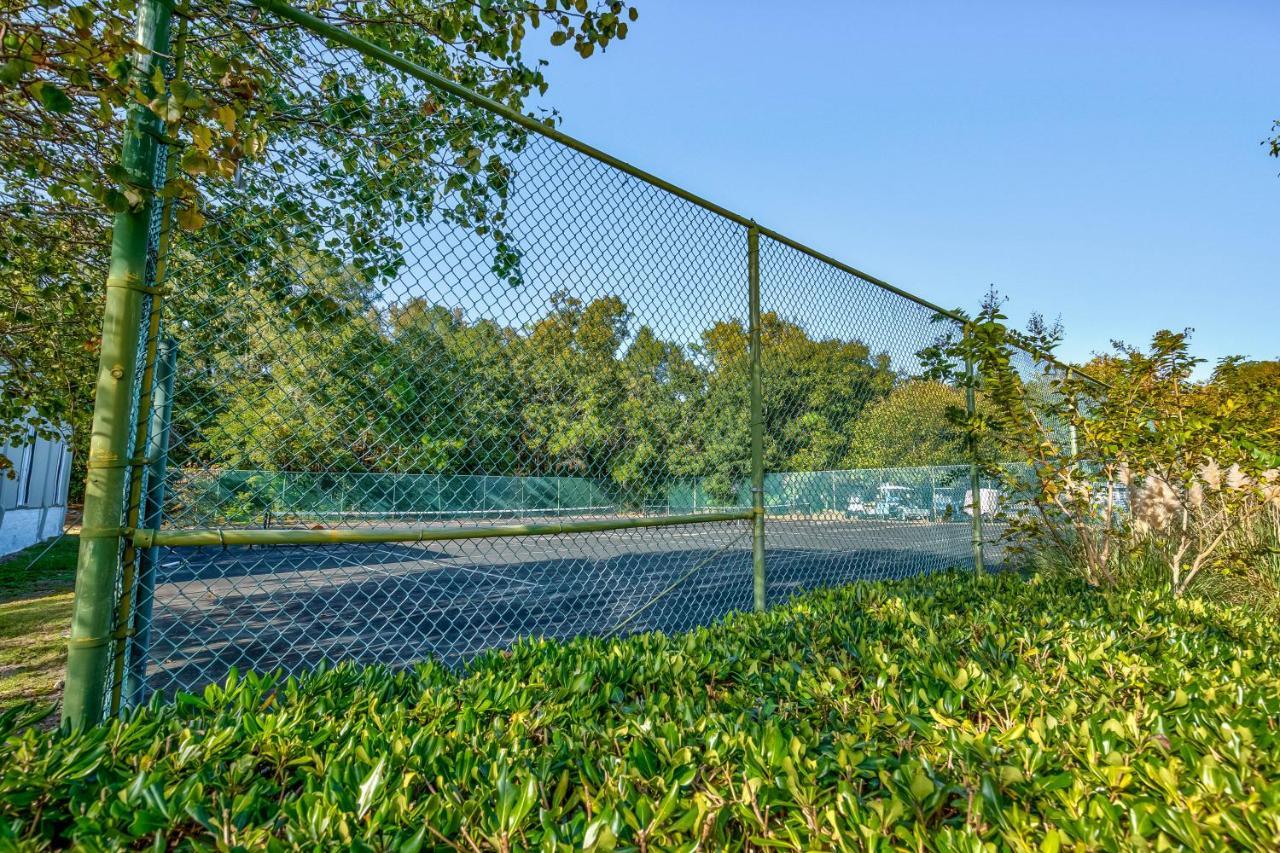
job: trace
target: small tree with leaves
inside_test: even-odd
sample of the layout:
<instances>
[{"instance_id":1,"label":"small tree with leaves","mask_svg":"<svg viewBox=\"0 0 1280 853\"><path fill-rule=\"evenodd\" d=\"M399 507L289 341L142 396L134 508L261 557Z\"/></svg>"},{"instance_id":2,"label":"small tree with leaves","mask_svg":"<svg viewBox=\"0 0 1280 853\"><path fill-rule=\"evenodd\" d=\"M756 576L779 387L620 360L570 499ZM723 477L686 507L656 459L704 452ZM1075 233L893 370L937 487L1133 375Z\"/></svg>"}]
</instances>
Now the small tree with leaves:
<instances>
[{"instance_id":1,"label":"small tree with leaves","mask_svg":"<svg viewBox=\"0 0 1280 853\"><path fill-rule=\"evenodd\" d=\"M967 363L976 367L969 381L987 403L972 416L957 408L952 413L975 445L998 448L995 458L986 453L983 465L1022 498L1009 518L1008 536L1023 550L1053 549L1075 565L1090 584L1109 586L1119 583L1125 557L1140 553L1156 558L1175 594L1182 594L1206 571L1233 571L1259 558L1262 540L1253 532L1264 517L1274 524L1280 509L1280 478L1275 451L1260 451L1254 411L1275 409L1280 401L1275 390L1260 392L1255 399L1243 399L1226 389L1202 386L1191 379L1198 360L1189 355L1187 333L1158 332L1146 350L1116 343L1116 352L1106 359L1108 383L1104 388L1076 370L1055 368L1049 357L1057 338L1037 322L1026 336L1009 331L998 300L989 300L963 335L934 353L942 368L960 372ZM1030 376L1014 368L1019 348L1038 355L1039 372ZM1015 454L1023 465L1002 464Z\"/></svg>"}]
</instances>

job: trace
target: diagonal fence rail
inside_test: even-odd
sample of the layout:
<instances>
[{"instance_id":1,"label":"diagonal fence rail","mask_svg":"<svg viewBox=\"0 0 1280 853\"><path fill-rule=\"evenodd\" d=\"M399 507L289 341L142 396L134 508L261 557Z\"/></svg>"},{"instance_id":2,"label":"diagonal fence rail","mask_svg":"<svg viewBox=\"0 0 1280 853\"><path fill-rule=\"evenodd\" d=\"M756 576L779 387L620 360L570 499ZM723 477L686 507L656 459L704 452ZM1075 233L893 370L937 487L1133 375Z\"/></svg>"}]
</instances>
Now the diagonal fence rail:
<instances>
[{"instance_id":1,"label":"diagonal fence rail","mask_svg":"<svg viewBox=\"0 0 1280 853\"><path fill-rule=\"evenodd\" d=\"M431 656L454 664L526 637L688 629L735 610L760 609L807 588L999 561L990 492L949 412L977 406L970 380L931 372L929 350L965 331L963 318L638 169L379 46L369 26L344 28L273 0L229 5L222 20L276 60L282 95L270 108L282 119L228 175L213 175L194 230L177 230L173 196L160 191L116 220L64 714L75 722L225 677L234 668L299 670L346 659L403 666ZM143 0L135 72L148 87L162 55L172 77L232 36L179 30L170 50L166 0ZM140 104L129 113L124 162L138 185L162 190L177 155L155 116ZM1029 354L1029 377L1047 366Z\"/></svg>"}]
</instances>

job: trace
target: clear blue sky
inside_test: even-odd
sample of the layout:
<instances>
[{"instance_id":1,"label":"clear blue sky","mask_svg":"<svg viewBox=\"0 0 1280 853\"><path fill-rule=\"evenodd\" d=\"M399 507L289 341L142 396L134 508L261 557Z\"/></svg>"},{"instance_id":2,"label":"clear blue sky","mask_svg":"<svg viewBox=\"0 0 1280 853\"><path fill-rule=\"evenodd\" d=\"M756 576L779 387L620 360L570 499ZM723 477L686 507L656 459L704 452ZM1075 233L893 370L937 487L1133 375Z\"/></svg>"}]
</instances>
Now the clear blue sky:
<instances>
[{"instance_id":1,"label":"clear blue sky","mask_svg":"<svg viewBox=\"0 0 1280 853\"><path fill-rule=\"evenodd\" d=\"M1194 350L1210 360L1237 353L1256 358L1280 357L1280 164L1259 145L1280 113L1280 2L1265 0L941 2L757 2L753 0L631 0L641 12L626 41L587 61L545 46L545 31L535 34L535 55L550 55L548 104L564 113L563 130L941 305L973 307L989 283L1010 297L1010 315L1020 323L1030 310L1061 317L1068 332L1062 355L1080 360L1117 338L1141 343L1159 328L1195 327Z\"/></svg>"}]
</instances>

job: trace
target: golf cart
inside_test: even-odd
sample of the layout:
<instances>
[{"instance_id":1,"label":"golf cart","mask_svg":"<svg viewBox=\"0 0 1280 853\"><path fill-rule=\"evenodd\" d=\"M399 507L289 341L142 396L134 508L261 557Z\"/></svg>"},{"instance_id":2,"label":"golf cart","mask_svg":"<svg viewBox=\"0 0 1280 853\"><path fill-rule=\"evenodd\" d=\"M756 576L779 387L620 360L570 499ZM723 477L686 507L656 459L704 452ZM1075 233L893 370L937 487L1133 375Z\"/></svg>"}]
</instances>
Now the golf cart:
<instances>
[{"instance_id":1,"label":"golf cart","mask_svg":"<svg viewBox=\"0 0 1280 853\"><path fill-rule=\"evenodd\" d=\"M921 520L930 518L930 509L913 500L912 491L909 487L888 483L883 483L877 488L875 497L870 500L864 500L855 495L850 498L845 514L847 518L868 518L906 520Z\"/></svg>"}]
</instances>

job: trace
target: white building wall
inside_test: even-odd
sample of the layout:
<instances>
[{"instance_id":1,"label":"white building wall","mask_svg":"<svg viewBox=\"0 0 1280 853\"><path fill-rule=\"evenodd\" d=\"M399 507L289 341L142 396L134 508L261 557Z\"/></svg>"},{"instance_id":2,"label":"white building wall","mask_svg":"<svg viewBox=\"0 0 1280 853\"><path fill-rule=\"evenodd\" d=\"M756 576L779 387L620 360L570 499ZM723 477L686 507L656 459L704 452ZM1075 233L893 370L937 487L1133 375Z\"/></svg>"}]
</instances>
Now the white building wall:
<instances>
[{"instance_id":1,"label":"white building wall","mask_svg":"<svg viewBox=\"0 0 1280 853\"><path fill-rule=\"evenodd\" d=\"M2 451L14 464L16 476L11 479L0 475L0 557L9 554L57 535L62 531L65 516L71 464L70 452L65 440L37 439L20 447L5 446Z\"/></svg>"}]
</instances>

